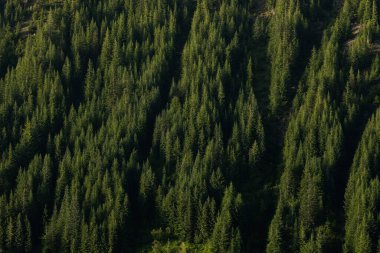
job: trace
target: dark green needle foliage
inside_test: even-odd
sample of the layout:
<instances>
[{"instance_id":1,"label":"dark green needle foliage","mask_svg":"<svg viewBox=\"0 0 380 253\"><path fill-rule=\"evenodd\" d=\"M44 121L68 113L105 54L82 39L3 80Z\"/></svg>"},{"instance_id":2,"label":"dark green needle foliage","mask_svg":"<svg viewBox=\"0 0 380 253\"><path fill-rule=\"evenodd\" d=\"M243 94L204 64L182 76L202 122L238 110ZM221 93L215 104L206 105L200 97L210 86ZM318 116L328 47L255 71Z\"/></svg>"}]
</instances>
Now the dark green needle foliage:
<instances>
[{"instance_id":1,"label":"dark green needle foliage","mask_svg":"<svg viewBox=\"0 0 380 253\"><path fill-rule=\"evenodd\" d=\"M4 0L0 2L0 252L196 252L233 253L237 252L298 253L320 252L369 253L380 252L380 59L379 0L312 1L295 0Z\"/></svg>"},{"instance_id":2,"label":"dark green needle foliage","mask_svg":"<svg viewBox=\"0 0 380 253\"><path fill-rule=\"evenodd\" d=\"M379 109L370 119L364 131L357 149L351 169L345 195L345 210L346 216L345 235L344 252L378 252L380 248L378 239L379 235L379 209L378 205L379 201L380 185L378 174L379 174L379 155L380 149L379 145L380 117Z\"/></svg>"}]
</instances>

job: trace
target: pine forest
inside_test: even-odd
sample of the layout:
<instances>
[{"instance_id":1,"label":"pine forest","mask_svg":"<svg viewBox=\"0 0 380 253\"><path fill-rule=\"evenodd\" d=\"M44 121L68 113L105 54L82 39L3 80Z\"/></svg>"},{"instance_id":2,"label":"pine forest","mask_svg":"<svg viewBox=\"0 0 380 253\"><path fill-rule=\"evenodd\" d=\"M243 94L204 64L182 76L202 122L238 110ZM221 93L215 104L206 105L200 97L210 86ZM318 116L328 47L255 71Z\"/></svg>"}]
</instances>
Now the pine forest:
<instances>
[{"instance_id":1,"label":"pine forest","mask_svg":"<svg viewBox=\"0 0 380 253\"><path fill-rule=\"evenodd\" d=\"M188 253L380 253L380 0L0 0L0 252L20 253L24 252L67 253L85 252Z\"/></svg>"}]
</instances>

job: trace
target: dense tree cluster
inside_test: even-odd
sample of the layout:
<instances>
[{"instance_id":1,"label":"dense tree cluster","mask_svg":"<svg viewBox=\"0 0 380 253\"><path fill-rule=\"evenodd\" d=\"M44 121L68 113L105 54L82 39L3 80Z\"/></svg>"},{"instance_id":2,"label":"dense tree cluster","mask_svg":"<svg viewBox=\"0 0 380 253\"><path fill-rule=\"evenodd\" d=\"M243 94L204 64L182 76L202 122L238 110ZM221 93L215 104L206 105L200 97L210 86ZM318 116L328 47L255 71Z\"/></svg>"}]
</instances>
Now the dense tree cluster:
<instances>
[{"instance_id":1,"label":"dense tree cluster","mask_svg":"<svg viewBox=\"0 0 380 253\"><path fill-rule=\"evenodd\" d=\"M378 238L379 234L379 223L378 219L379 213L379 206L378 208L380 188L378 175L379 161L379 121L379 109L367 124L354 158L349 178L345 195L345 208L346 218L345 233L344 252L378 252L379 248L379 242Z\"/></svg>"},{"instance_id":2,"label":"dense tree cluster","mask_svg":"<svg viewBox=\"0 0 380 253\"><path fill-rule=\"evenodd\" d=\"M379 2L374 0L314 1L292 0L102 0L95 1L74 0L0 0L0 251L11 252L278 252L339 252L352 253L379 252L380 160L380 32L378 12Z\"/></svg>"}]
</instances>

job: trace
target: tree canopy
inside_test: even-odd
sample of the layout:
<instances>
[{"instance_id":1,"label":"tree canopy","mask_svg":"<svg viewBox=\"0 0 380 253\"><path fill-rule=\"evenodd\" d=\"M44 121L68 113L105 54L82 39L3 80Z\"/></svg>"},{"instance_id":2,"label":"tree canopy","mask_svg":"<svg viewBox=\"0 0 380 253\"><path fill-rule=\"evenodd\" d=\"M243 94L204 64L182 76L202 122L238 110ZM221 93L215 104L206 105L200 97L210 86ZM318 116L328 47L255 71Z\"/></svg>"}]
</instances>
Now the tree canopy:
<instances>
[{"instance_id":1,"label":"tree canopy","mask_svg":"<svg viewBox=\"0 0 380 253\"><path fill-rule=\"evenodd\" d=\"M313 1L291 0L25 0L0 0L0 252L256 252L279 253L333 252L354 253L380 252L380 171L380 54L379 1L371 0Z\"/></svg>"}]
</instances>

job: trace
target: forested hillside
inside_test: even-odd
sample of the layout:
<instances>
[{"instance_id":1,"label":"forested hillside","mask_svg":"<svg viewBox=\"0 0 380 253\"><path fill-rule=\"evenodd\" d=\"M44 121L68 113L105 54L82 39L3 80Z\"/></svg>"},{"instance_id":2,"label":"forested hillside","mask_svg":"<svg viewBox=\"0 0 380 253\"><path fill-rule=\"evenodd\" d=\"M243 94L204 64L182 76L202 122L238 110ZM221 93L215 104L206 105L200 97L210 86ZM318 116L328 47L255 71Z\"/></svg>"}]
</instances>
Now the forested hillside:
<instances>
[{"instance_id":1,"label":"forested hillside","mask_svg":"<svg viewBox=\"0 0 380 253\"><path fill-rule=\"evenodd\" d=\"M243 252L290 253L379 253L380 249L380 19L378 0L0 0L0 252L202 252L225 253Z\"/></svg>"}]
</instances>

